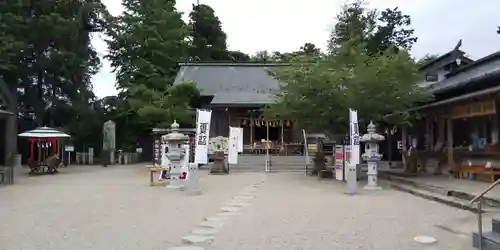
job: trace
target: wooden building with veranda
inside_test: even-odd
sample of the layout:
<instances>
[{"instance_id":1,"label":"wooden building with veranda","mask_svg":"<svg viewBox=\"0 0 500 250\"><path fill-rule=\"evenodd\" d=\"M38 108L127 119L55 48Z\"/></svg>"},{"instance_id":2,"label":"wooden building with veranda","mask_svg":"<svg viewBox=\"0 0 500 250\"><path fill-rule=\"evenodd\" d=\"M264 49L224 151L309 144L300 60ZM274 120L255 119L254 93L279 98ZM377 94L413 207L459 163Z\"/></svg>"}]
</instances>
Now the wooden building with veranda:
<instances>
[{"instance_id":1,"label":"wooden building with veranda","mask_svg":"<svg viewBox=\"0 0 500 250\"><path fill-rule=\"evenodd\" d=\"M422 67L422 86L428 87L434 96L434 100L415 109L415 112L421 113L421 118L413 122L413 127L402 127L402 150L406 170L410 172L425 171L427 167L432 165L432 159L437 160L434 171L435 174L449 173L458 178L465 178L489 181L495 180L500 174L499 118L498 111L500 107L500 51L474 61L464 55L463 50L455 49L428 63Z\"/></svg>"},{"instance_id":2,"label":"wooden building with veranda","mask_svg":"<svg viewBox=\"0 0 500 250\"><path fill-rule=\"evenodd\" d=\"M301 137L300 130L293 121L276 119L268 120L263 117L262 108L275 100L273 92L279 89L279 82L268 74L269 68L286 66L285 64L273 63L239 62L188 62L179 64L180 68L174 84L178 84L189 81L194 82L199 90L201 97L201 108L213 110L210 128L210 137L222 136L227 137L229 133L229 126L243 127L243 139L245 151L251 151L256 152L264 149L263 140L270 139L272 151L285 153L296 150L294 146L301 147Z\"/></svg>"}]
</instances>

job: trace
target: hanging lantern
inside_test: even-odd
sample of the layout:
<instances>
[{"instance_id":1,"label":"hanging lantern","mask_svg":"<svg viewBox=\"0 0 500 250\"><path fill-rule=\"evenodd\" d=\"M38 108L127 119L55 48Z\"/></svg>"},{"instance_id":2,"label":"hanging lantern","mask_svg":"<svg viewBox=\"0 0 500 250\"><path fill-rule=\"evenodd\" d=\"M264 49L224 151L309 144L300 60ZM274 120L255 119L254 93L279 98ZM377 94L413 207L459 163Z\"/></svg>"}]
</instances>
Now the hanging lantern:
<instances>
[{"instance_id":1,"label":"hanging lantern","mask_svg":"<svg viewBox=\"0 0 500 250\"><path fill-rule=\"evenodd\" d=\"M286 120L286 123L285 123L288 128L289 126L290 128L291 124L289 120Z\"/></svg>"},{"instance_id":2,"label":"hanging lantern","mask_svg":"<svg viewBox=\"0 0 500 250\"><path fill-rule=\"evenodd\" d=\"M242 125L245 126L247 125L247 120L245 119L242 120Z\"/></svg>"}]
</instances>

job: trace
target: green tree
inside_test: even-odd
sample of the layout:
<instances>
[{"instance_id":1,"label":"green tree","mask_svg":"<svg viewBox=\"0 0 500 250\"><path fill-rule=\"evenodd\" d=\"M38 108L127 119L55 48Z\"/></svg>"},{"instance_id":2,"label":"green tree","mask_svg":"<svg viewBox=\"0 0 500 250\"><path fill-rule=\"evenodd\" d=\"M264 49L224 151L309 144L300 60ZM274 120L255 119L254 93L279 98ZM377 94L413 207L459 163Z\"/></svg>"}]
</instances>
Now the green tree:
<instances>
[{"instance_id":1,"label":"green tree","mask_svg":"<svg viewBox=\"0 0 500 250\"><path fill-rule=\"evenodd\" d=\"M292 61L291 66L274 69L271 74L283 84L276 94L278 101L267 108L266 114L272 116L279 116L285 119L294 119L299 121L303 127L314 130L328 130L340 133L344 132L348 123L347 110L351 108L357 110L360 114L360 119L366 121L370 120L390 122L394 124L401 124L407 122L409 117L408 111L417 103L427 100L430 96L425 90L417 86L418 73L416 64L407 52L403 51L398 52L390 51L375 57L367 53L363 48L351 47L349 55L350 60L346 62L344 56L334 55L313 58L309 57ZM386 114L395 114L387 118Z\"/></svg>"},{"instance_id":2,"label":"green tree","mask_svg":"<svg viewBox=\"0 0 500 250\"><path fill-rule=\"evenodd\" d=\"M269 61L273 61L273 58L271 54L266 50L261 50L263 51L257 51L252 57L251 55L251 60L254 61L264 62Z\"/></svg>"},{"instance_id":3,"label":"green tree","mask_svg":"<svg viewBox=\"0 0 500 250\"><path fill-rule=\"evenodd\" d=\"M231 60L237 62L246 62L251 60L250 56L247 54L240 51L228 51L228 56L230 61Z\"/></svg>"},{"instance_id":4,"label":"green tree","mask_svg":"<svg viewBox=\"0 0 500 250\"><path fill-rule=\"evenodd\" d=\"M440 57L436 54L427 54L425 55L417 61L417 65L420 67L421 67L434 60Z\"/></svg>"},{"instance_id":5,"label":"green tree","mask_svg":"<svg viewBox=\"0 0 500 250\"><path fill-rule=\"evenodd\" d=\"M71 126L65 119L60 119L58 112L75 107L82 103L88 103L93 97L90 81L91 76L97 71L100 65L99 59L90 43L90 37L92 33L101 31L106 28L109 15L104 6L99 0L73 1L67 0L63 1L3 1L0 5L0 76L5 80L11 101L6 109L25 118L34 117L36 125ZM17 135L15 122L8 122L8 134Z\"/></svg>"},{"instance_id":6,"label":"green tree","mask_svg":"<svg viewBox=\"0 0 500 250\"><path fill-rule=\"evenodd\" d=\"M222 29L221 23L219 19L215 14L215 11L210 6L202 4L196 5L193 4L193 8L189 15L190 19L189 24L191 29L190 33L191 41L191 46L189 54L191 58L198 60L226 60L230 59L228 54L226 41L227 37L226 33Z\"/></svg>"},{"instance_id":7,"label":"green tree","mask_svg":"<svg viewBox=\"0 0 500 250\"><path fill-rule=\"evenodd\" d=\"M430 94L417 85L418 75L417 65L406 50L411 44L411 39L404 43L405 39L390 37L382 39L375 39L384 23L377 24L377 11L363 9L361 1L351 5L346 5L338 16L339 21L334 27L329 42L330 53L324 55L320 53L304 53L294 56L289 66L273 68L269 73L281 82L281 88L276 92L277 102L267 107L264 113L268 116L278 116L285 119L296 119L305 128L313 130L327 130L337 133L345 133L348 125L348 108L358 110L361 122L372 120L379 122L383 121L395 124L407 123L410 117L408 111L417 103L430 99ZM399 16L390 11L388 16ZM400 36L396 31L393 36ZM382 15L382 20L387 17Z\"/></svg>"},{"instance_id":8,"label":"green tree","mask_svg":"<svg viewBox=\"0 0 500 250\"><path fill-rule=\"evenodd\" d=\"M393 9L386 9L382 11L365 8L365 0L358 0L356 2L344 5L340 13L337 14L337 21L331 34L328 48L330 53L339 52L339 49L351 47L343 44L349 44L352 46L361 46L371 54L382 53L388 49L400 49L409 50L418 39L414 35L414 30L407 27L411 24L411 17L402 13L397 7Z\"/></svg>"},{"instance_id":9,"label":"green tree","mask_svg":"<svg viewBox=\"0 0 500 250\"><path fill-rule=\"evenodd\" d=\"M152 127L165 126L175 119L188 124L193 122L192 112L188 109L183 109L189 105L188 100L197 93L196 85L188 83L172 87L178 70L177 63L181 60L186 59L188 54L188 42L189 28L181 18L182 13L176 10L174 0L156 0L145 2L137 0L123 0L122 3L125 9L124 13L118 17L110 34L108 56L116 73L118 86L128 105L122 111L131 119L127 122L136 129L136 134L147 133Z\"/></svg>"},{"instance_id":10,"label":"green tree","mask_svg":"<svg viewBox=\"0 0 500 250\"><path fill-rule=\"evenodd\" d=\"M321 54L320 49L314 44L310 43L306 43L300 47L299 50L291 52L285 52L283 53L276 51L270 53L269 51L265 50L256 52L250 59L254 61L269 62L286 62L292 60L297 57L304 56L317 56Z\"/></svg>"}]
</instances>

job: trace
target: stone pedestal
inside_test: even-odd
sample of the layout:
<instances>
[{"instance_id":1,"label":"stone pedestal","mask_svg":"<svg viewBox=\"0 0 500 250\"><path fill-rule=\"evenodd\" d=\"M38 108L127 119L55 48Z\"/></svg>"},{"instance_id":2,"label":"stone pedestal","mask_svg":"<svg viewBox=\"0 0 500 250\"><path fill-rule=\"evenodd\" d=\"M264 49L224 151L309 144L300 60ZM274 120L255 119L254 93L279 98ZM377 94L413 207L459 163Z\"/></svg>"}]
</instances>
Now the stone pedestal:
<instances>
[{"instance_id":1,"label":"stone pedestal","mask_svg":"<svg viewBox=\"0 0 500 250\"><path fill-rule=\"evenodd\" d=\"M377 162L375 161L369 161L367 162L368 166L368 170L367 174L368 180L367 184L364 188L364 189L371 190L380 190L381 188L382 187L378 186L378 177Z\"/></svg>"},{"instance_id":2,"label":"stone pedestal","mask_svg":"<svg viewBox=\"0 0 500 250\"><path fill-rule=\"evenodd\" d=\"M210 169L210 174L228 174L228 170L226 166L225 157L225 156L224 152L220 151L217 151L213 156L213 160L214 160L213 164Z\"/></svg>"},{"instance_id":3,"label":"stone pedestal","mask_svg":"<svg viewBox=\"0 0 500 250\"><path fill-rule=\"evenodd\" d=\"M110 165L115 164L115 152L116 151L112 150L108 153L110 154L109 163L112 164Z\"/></svg>"}]
</instances>

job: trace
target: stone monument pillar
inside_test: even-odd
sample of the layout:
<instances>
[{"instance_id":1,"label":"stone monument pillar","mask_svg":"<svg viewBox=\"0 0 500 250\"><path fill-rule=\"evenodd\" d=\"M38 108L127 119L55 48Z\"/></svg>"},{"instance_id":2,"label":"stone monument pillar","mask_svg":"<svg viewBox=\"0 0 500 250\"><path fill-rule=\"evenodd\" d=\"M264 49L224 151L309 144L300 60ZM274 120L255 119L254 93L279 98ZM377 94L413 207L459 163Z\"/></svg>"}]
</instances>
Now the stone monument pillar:
<instances>
[{"instance_id":1,"label":"stone monument pillar","mask_svg":"<svg viewBox=\"0 0 500 250\"><path fill-rule=\"evenodd\" d=\"M109 164L115 164L115 149L116 151L115 143L115 139L116 125L113 121L109 120L103 124L103 145L102 149L104 153L109 154Z\"/></svg>"},{"instance_id":2,"label":"stone monument pillar","mask_svg":"<svg viewBox=\"0 0 500 250\"><path fill-rule=\"evenodd\" d=\"M189 195L200 195L202 192L198 184L198 164L196 163L188 163L188 179L187 177L185 188L186 186L186 194Z\"/></svg>"},{"instance_id":3,"label":"stone monument pillar","mask_svg":"<svg viewBox=\"0 0 500 250\"><path fill-rule=\"evenodd\" d=\"M93 165L94 163L94 148L89 147L88 150L88 163L89 165Z\"/></svg>"},{"instance_id":4,"label":"stone monument pillar","mask_svg":"<svg viewBox=\"0 0 500 250\"><path fill-rule=\"evenodd\" d=\"M168 151L166 152L166 156L170 162L171 166L169 170L170 180L169 185L167 185L167 188L174 189L179 189L182 187L182 183L180 179L182 172L182 167L184 163L184 158L187 157L185 149L183 145L189 142L189 137L179 132L179 125L175 120L171 127L171 132L168 134L162 136L162 141L166 141L168 147Z\"/></svg>"},{"instance_id":5,"label":"stone monument pillar","mask_svg":"<svg viewBox=\"0 0 500 250\"><path fill-rule=\"evenodd\" d=\"M377 163L381 160L382 156L379 152L379 147L378 142L385 140L384 136L376 133L376 127L371 121L367 128L368 133L363 135L360 140L361 142L365 143L365 153L362 154L362 158L367 162L368 166L368 182L364 189L371 190L378 190L382 188L378 184L378 176Z\"/></svg>"}]
</instances>

